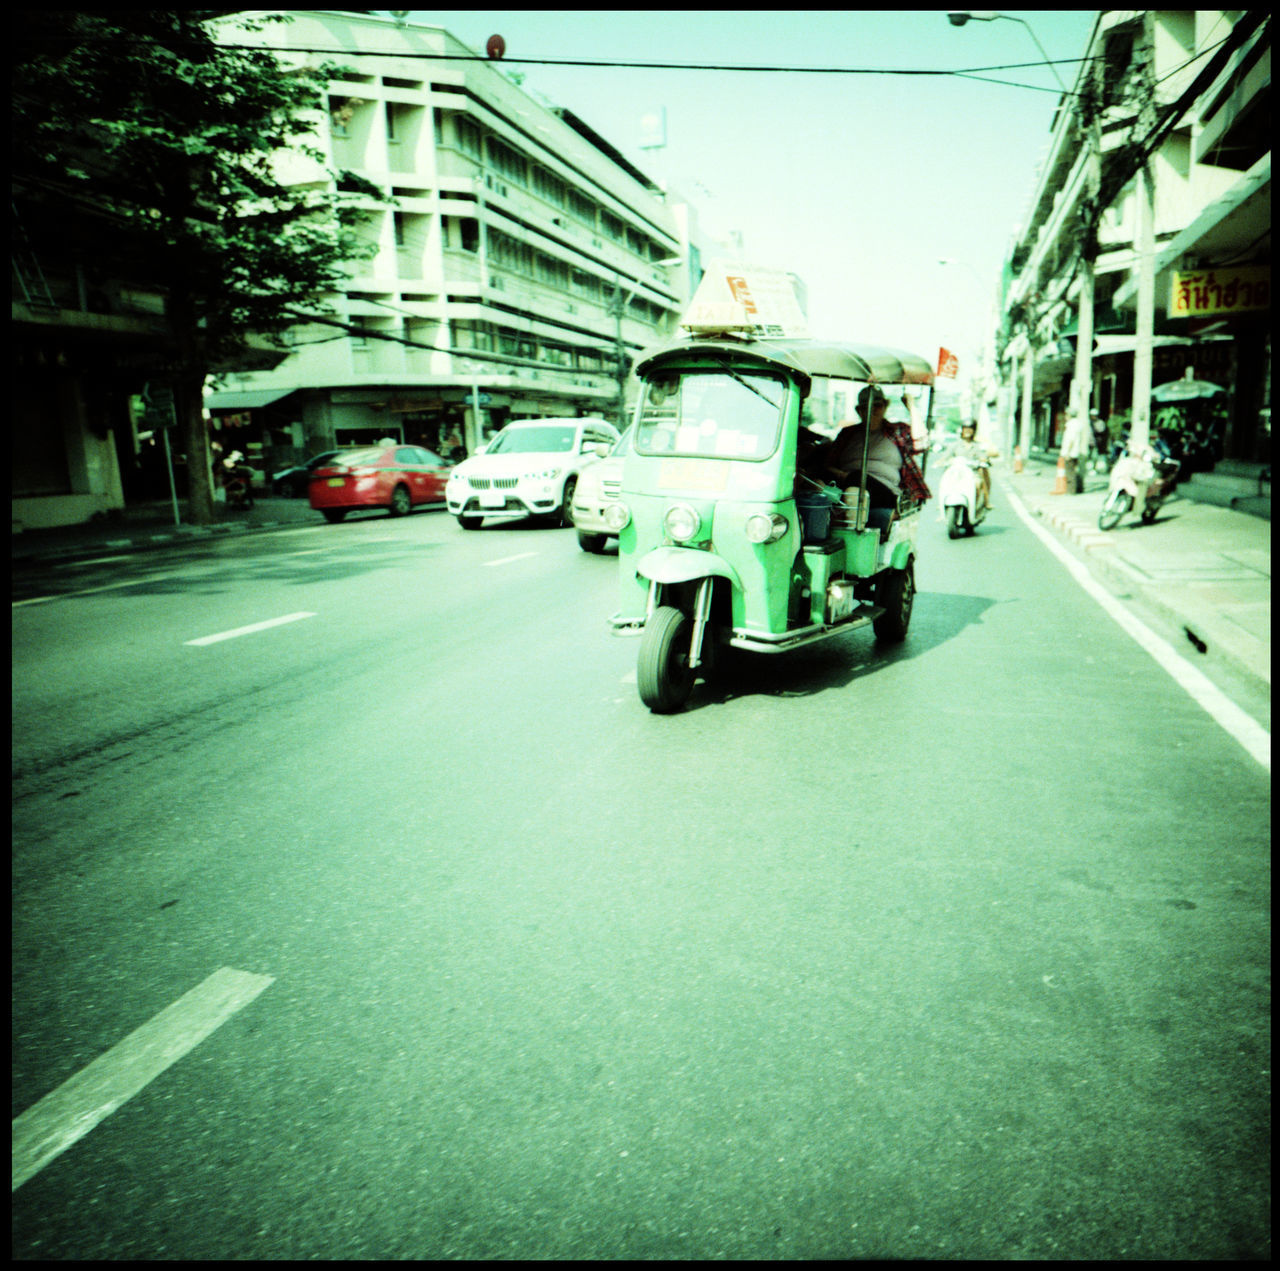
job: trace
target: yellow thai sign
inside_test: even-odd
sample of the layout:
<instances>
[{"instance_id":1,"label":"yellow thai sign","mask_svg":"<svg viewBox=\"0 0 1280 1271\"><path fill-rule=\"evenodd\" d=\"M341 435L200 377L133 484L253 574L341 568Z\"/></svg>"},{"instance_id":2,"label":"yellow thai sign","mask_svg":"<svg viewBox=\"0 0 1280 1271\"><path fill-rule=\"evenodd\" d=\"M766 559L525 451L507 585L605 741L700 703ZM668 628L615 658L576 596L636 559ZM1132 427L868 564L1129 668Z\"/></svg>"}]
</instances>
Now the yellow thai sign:
<instances>
[{"instance_id":1,"label":"yellow thai sign","mask_svg":"<svg viewBox=\"0 0 1280 1271\"><path fill-rule=\"evenodd\" d=\"M1248 266L1189 271L1174 271L1171 276L1171 289L1168 313L1170 317L1192 317L1249 312L1269 309L1270 266Z\"/></svg>"}]
</instances>

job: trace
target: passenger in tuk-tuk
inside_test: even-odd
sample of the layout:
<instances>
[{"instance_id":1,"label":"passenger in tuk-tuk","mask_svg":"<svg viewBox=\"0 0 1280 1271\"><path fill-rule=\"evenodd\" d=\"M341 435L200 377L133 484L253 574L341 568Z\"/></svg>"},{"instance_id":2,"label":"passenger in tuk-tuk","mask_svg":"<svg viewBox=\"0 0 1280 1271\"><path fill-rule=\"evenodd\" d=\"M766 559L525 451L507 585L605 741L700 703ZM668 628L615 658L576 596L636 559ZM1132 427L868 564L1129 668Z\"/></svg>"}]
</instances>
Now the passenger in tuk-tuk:
<instances>
[{"instance_id":1,"label":"passenger in tuk-tuk","mask_svg":"<svg viewBox=\"0 0 1280 1271\"><path fill-rule=\"evenodd\" d=\"M857 400L857 419L843 424L839 433L819 461L826 475L843 488L859 485L866 430L870 429L870 439L866 441L867 489L871 513L868 523L881 529L889 523L899 506L900 495L905 494L911 503L922 503L931 496L914 456L924 448L919 437L922 433L914 398L903 396L910 419L910 423L890 423L886 417L888 399L881 389L873 385L862 389Z\"/></svg>"}]
</instances>

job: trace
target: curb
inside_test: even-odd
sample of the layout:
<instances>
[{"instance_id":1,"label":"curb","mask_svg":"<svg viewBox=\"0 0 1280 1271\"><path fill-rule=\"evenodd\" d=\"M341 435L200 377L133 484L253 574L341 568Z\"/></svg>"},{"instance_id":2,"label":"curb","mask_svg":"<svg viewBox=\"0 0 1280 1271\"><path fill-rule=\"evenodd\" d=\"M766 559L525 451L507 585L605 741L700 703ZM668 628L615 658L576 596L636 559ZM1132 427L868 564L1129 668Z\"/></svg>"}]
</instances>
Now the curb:
<instances>
[{"instance_id":1,"label":"curb","mask_svg":"<svg viewBox=\"0 0 1280 1271\"><path fill-rule=\"evenodd\" d=\"M1154 586L1151 580L1125 561L1119 549L1122 544L1112 534L1098 530L1095 520L1085 521L1077 514L1023 498L1029 512L1081 550L1088 568L1107 582L1123 598L1145 610L1175 634L1174 639L1185 638L1188 658L1206 657L1245 680L1254 691L1270 697L1269 650L1254 646L1259 642L1244 634L1231 632L1230 624L1195 602L1181 606L1172 598L1182 594L1180 589Z\"/></svg>"},{"instance_id":2,"label":"curb","mask_svg":"<svg viewBox=\"0 0 1280 1271\"><path fill-rule=\"evenodd\" d=\"M141 532L127 536L107 537L91 542L80 541L57 544L33 545L32 550L20 550L24 546L16 536L12 542L11 564L34 564L54 560L72 560L94 556L105 551L118 552L125 551L142 552L202 538L230 537L248 533L309 526L308 521L276 520L241 524L227 523L204 526L176 526L166 531L151 533Z\"/></svg>"}]
</instances>

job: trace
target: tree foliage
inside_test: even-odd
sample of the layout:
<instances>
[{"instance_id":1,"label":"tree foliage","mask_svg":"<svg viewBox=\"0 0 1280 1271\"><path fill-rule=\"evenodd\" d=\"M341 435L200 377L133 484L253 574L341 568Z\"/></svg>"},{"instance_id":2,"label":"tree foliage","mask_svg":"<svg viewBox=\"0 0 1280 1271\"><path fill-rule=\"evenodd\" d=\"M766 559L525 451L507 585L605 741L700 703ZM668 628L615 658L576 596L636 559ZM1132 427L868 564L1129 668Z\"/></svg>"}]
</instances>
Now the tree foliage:
<instances>
[{"instance_id":1,"label":"tree foliage","mask_svg":"<svg viewBox=\"0 0 1280 1271\"><path fill-rule=\"evenodd\" d=\"M118 250L146 263L152 279L164 288L179 402L186 415L193 516L200 521L213 516L199 394L209 368L233 360L249 334L277 341L301 312L331 313L327 298L342 284L348 262L373 252L358 230L382 193L353 174L328 171L312 139L328 81L342 72L335 64L286 66L269 49L229 47L215 41L210 24L229 15L212 11L19 11L12 27L14 192L37 204L83 210L82 227L100 253ZM316 181L285 185L278 164L286 151L315 163ZM248 19L236 14L237 25L252 28L287 17Z\"/></svg>"}]
</instances>

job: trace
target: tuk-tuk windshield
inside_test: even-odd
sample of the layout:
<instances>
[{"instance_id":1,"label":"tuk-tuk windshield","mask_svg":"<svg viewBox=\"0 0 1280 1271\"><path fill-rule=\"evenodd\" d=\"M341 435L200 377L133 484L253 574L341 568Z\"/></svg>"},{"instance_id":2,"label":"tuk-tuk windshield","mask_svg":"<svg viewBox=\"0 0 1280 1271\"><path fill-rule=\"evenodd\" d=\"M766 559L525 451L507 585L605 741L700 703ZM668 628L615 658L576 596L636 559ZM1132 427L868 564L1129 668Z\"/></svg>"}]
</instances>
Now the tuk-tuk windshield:
<instances>
[{"instance_id":1,"label":"tuk-tuk windshield","mask_svg":"<svg viewBox=\"0 0 1280 1271\"><path fill-rule=\"evenodd\" d=\"M693 370L659 373L647 382L633 443L636 453L758 461L768 458L778 446L786 388L783 378L751 372Z\"/></svg>"}]
</instances>

